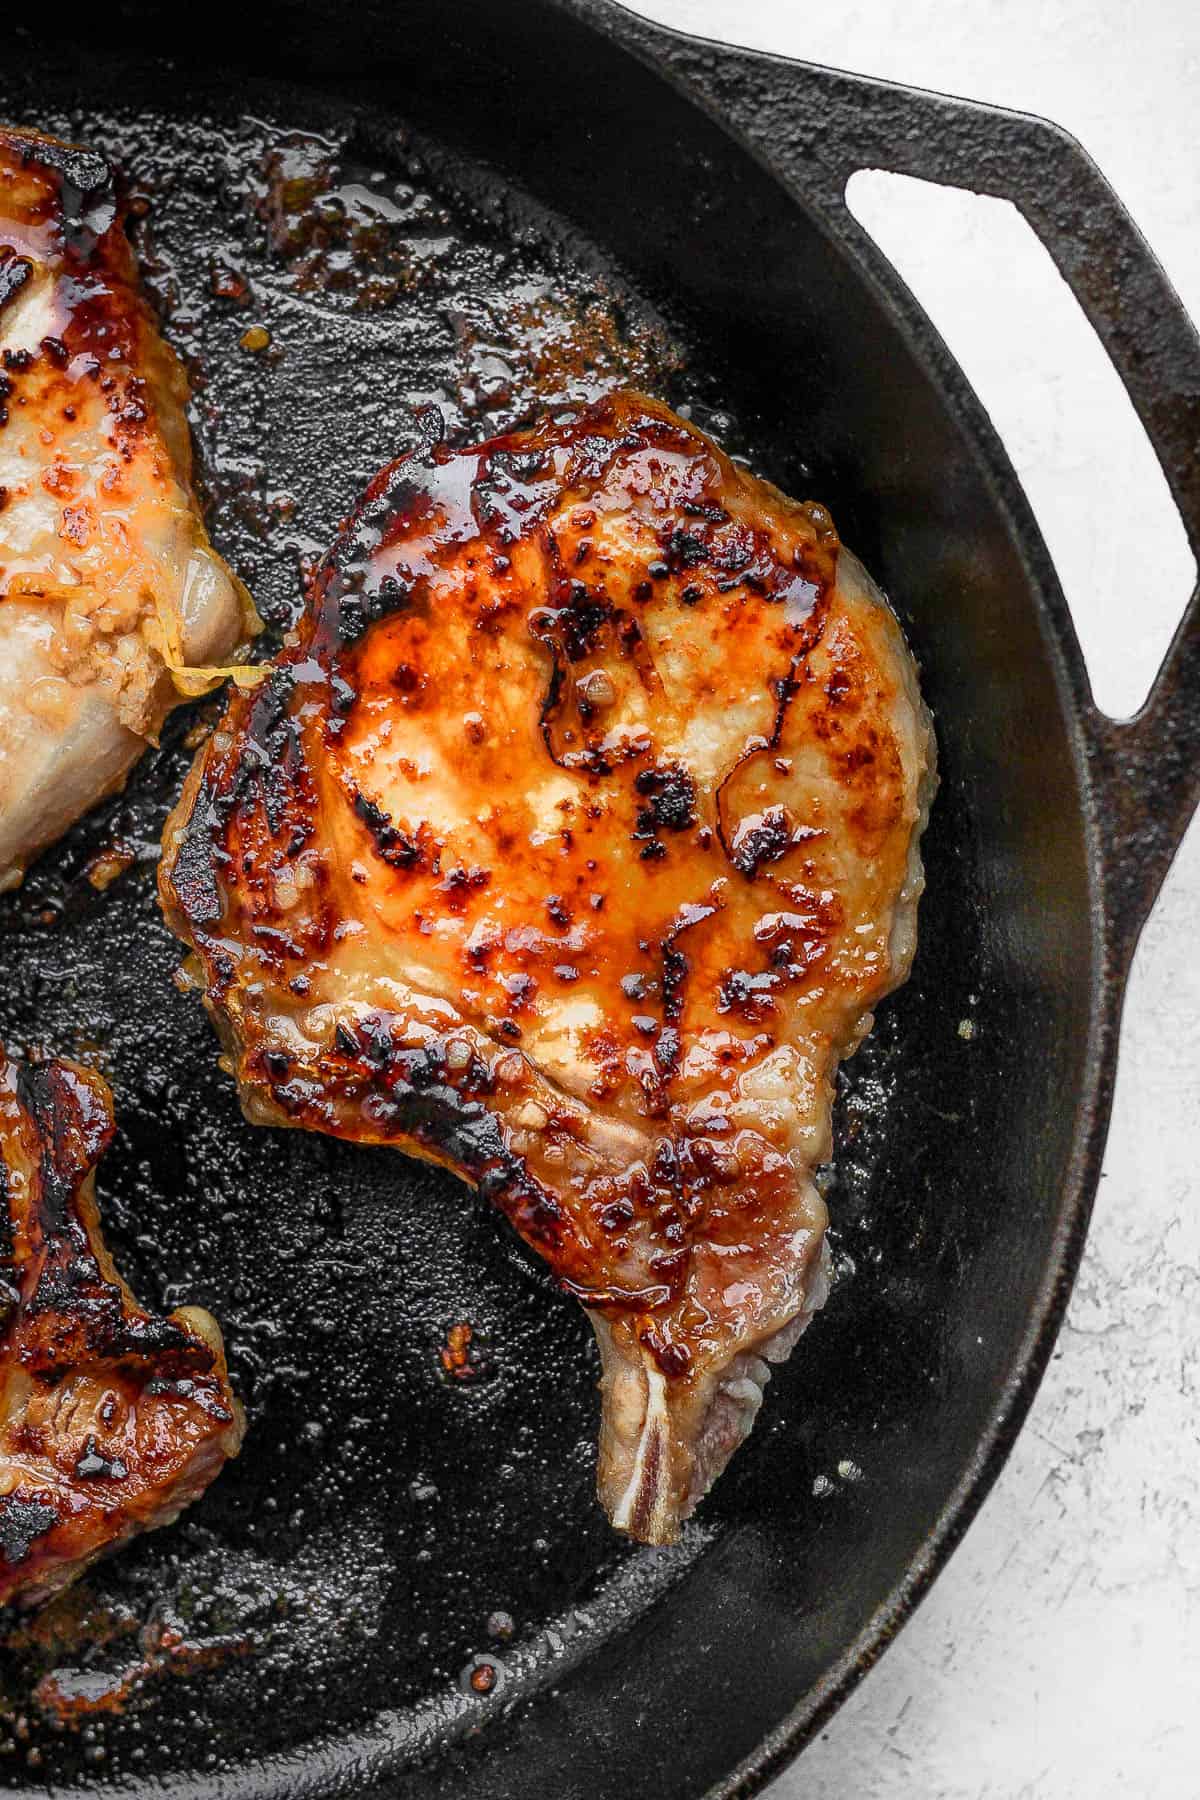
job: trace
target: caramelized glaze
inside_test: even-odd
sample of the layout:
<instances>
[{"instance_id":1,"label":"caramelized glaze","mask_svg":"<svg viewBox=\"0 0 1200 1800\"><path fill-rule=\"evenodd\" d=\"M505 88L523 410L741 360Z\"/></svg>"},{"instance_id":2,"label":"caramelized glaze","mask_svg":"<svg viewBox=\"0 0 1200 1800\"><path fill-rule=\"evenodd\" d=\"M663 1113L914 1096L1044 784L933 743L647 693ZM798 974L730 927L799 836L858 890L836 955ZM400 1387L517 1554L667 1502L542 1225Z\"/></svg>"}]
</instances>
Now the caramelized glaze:
<instances>
[{"instance_id":1,"label":"caramelized glaze","mask_svg":"<svg viewBox=\"0 0 1200 1800\"><path fill-rule=\"evenodd\" d=\"M616 1524L652 1541L667 1540L749 1427L766 1370L823 1295L823 1208L810 1174L828 1154L832 1074L870 1025L871 1007L908 972L921 871L916 849L932 787L933 742L900 629L817 505L799 506L732 464L715 444L657 403L626 392L463 452L431 442L377 476L316 574L301 624L258 693L233 695L167 829L160 887L168 920L189 945L250 1117L403 1148L452 1167L494 1201L592 1314L606 1364L600 1490Z\"/></svg>"},{"instance_id":2,"label":"caramelized glaze","mask_svg":"<svg viewBox=\"0 0 1200 1800\"><path fill-rule=\"evenodd\" d=\"M28 860L123 779L178 697L170 669L189 693L206 685L185 673L191 665L225 661L247 634L253 618L243 592L208 543L192 490L186 378L142 298L107 164L95 154L30 133L0 130L0 887L14 885Z\"/></svg>"},{"instance_id":3,"label":"caramelized glaze","mask_svg":"<svg viewBox=\"0 0 1200 1800\"><path fill-rule=\"evenodd\" d=\"M220 1333L211 1315L191 1307L160 1318L140 1307L116 1272L100 1234L92 1171L115 1131L108 1089L96 1073L67 1062L20 1066L0 1060L0 1174L6 1199L0 1337L0 1604L34 1604L75 1578L95 1557L144 1529L167 1523L201 1493L240 1444L244 1420L229 1387Z\"/></svg>"}]
</instances>

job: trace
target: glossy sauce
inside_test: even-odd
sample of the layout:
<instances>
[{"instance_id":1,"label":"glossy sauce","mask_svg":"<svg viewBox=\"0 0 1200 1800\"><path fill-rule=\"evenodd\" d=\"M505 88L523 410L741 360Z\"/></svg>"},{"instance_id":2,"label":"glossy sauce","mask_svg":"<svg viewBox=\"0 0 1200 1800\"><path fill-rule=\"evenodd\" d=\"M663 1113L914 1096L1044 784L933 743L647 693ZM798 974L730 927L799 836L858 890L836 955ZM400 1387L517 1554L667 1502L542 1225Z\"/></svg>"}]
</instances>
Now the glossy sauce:
<instances>
[{"instance_id":1,"label":"glossy sauce","mask_svg":"<svg viewBox=\"0 0 1200 1800\"><path fill-rule=\"evenodd\" d=\"M492 1196L568 1287L591 1306L633 1315L666 1376L682 1380L812 1258L824 1221L798 1176L826 1153L830 1074L839 1046L892 978L887 946L916 816L915 769L899 745L907 696L889 664L895 629L881 607L848 604L836 588L838 540L823 508L798 506L733 468L711 442L654 402L623 394L465 452L434 444L380 472L317 572L300 630L259 695L234 700L185 797L163 875L168 915L200 952L211 1005L230 1022L242 1091L263 1115L412 1149L457 1168ZM697 1286L699 1241L717 1259Z\"/></svg>"}]
</instances>

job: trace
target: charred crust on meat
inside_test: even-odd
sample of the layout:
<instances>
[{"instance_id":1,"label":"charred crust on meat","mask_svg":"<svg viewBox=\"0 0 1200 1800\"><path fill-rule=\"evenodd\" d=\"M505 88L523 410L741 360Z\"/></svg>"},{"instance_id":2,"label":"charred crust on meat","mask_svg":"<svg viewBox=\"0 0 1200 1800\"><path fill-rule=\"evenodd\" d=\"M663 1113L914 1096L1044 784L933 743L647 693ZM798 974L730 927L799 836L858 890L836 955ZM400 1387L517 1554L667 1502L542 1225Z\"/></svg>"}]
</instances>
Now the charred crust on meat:
<instances>
[{"instance_id":1,"label":"charred crust on meat","mask_svg":"<svg viewBox=\"0 0 1200 1800\"><path fill-rule=\"evenodd\" d=\"M128 1478L129 1470L125 1462L119 1457L107 1457L100 1450L94 1435L89 1435L82 1453L75 1463L74 1472L77 1478L88 1480L122 1481Z\"/></svg>"},{"instance_id":2,"label":"charred crust on meat","mask_svg":"<svg viewBox=\"0 0 1200 1800\"><path fill-rule=\"evenodd\" d=\"M216 809L206 795L191 817L177 845L174 862L174 880L178 905L196 930L215 923L221 918L222 906L213 855L213 840L217 824Z\"/></svg>"},{"instance_id":3,"label":"charred crust on meat","mask_svg":"<svg viewBox=\"0 0 1200 1800\"><path fill-rule=\"evenodd\" d=\"M482 1057L472 1056L466 1068L451 1075L444 1044L413 1047L393 1042L387 1020L379 1016L338 1024L329 1058L337 1065L339 1095L360 1111L372 1137L412 1141L452 1160L487 1199L500 1208L529 1240L550 1251L559 1242L564 1220L558 1200L530 1175L522 1158L510 1150L501 1122L483 1101L493 1090L493 1080ZM295 1123L340 1134L343 1128L327 1094L328 1074L293 1070L287 1082L274 1082L264 1064L263 1071L283 1112Z\"/></svg>"},{"instance_id":4,"label":"charred crust on meat","mask_svg":"<svg viewBox=\"0 0 1200 1800\"><path fill-rule=\"evenodd\" d=\"M734 1012L749 1020L759 1020L775 1010L775 994L782 984L782 976L777 970L766 970L755 973L745 970L728 970L721 979L718 1004L721 1012Z\"/></svg>"},{"instance_id":5,"label":"charred crust on meat","mask_svg":"<svg viewBox=\"0 0 1200 1800\"><path fill-rule=\"evenodd\" d=\"M37 1227L46 1249L36 1283L25 1299L26 1317L52 1316L57 1323L39 1350L26 1352L25 1367L47 1379L85 1354L91 1361L117 1361L125 1357L159 1356L181 1371L212 1368L212 1352L167 1319L146 1315L130 1317L120 1288L103 1277L85 1227L75 1211L78 1189L111 1140L114 1128L111 1111L93 1084L80 1078L66 1064L25 1064L18 1072L17 1093L36 1130L41 1148L37 1172ZM60 1320L70 1318L74 1329L64 1336Z\"/></svg>"},{"instance_id":6,"label":"charred crust on meat","mask_svg":"<svg viewBox=\"0 0 1200 1800\"><path fill-rule=\"evenodd\" d=\"M802 1184L790 1120L819 1104L840 1015L806 1075L801 995L818 1016L840 982L857 1021L884 985L887 953L869 945L858 969L825 978L834 944L858 957L839 912L840 848L868 869L885 832L880 770L899 792L902 774L871 741L873 713L838 676L869 609L856 619L837 578L838 545L829 525L734 467L710 441L640 396L614 395L482 446L414 451L377 477L310 585L305 612L279 663L305 673L279 700L293 735L235 695L200 761L159 870L168 916L203 962L206 993L250 1117L406 1149L451 1167L496 1203L550 1262L559 1284L624 1334L625 1349L672 1392L705 1381L705 1329L685 1323L703 1247L750 1244L775 1206L788 1218ZM719 1309L749 1289L720 1265L702 1304ZM197 819L214 875L209 887L190 859ZM804 758L824 759L810 788Z\"/></svg>"},{"instance_id":7,"label":"charred crust on meat","mask_svg":"<svg viewBox=\"0 0 1200 1800\"><path fill-rule=\"evenodd\" d=\"M4 1563L11 1567L21 1564L27 1559L34 1544L48 1535L59 1522L59 1514L55 1508L43 1502L23 1500L9 1495L0 1498L0 1551Z\"/></svg>"},{"instance_id":8,"label":"charred crust on meat","mask_svg":"<svg viewBox=\"0 0 1200 1800\"><path fill-rule=\"evenodd\" d=\"M91 1176L114 1131L110 1096L95 1073L65 1062L0 1063L0 1157L7 1207L6 1306L0 1338L0 1359L19 1374L0 1425L0 1464L7 1484L0 1502L0 1603L33 1603L69 1580L97 1555L143 1528L173 1517L204 1488L239 1443L243 1423L228 1386L221 1346L190 1317L160 1317L140 1307L115 1273L101 1239Z\"/></svg>"},{"instance_id":9,"label":"charred crust on meat","mask_svg":"<svg viewBox=\"0 0 1200 1800\"><path fill-rule=\"evenodd\" d=\"M18 149L23 163L53 172L58 178L61 211L67 220L76 221L80 218L84 204L111 195L113 188L112 168L101 154L87 147L69 144L37 133L0 132L0 140Z\"/></svg>"},{"instance_id":10,"label":"charred crust on meat","mask_svg":"<svg viewBox=\"0 0 1200 1800\"><path fill-rule=\"evenodd\" d=\"M666 765L638 771L634 779L634 790L649 802L639 811L635 836L644 837L655 836L660 829L676 832L684 831L696 822L696 797L694 779L685 769L677 765Z\"/></svg>"},{"instance_id":11,"label":"charred crust on meat","mask_svg":"<svg viewBox=\"0 0 1200 1800\"><path fill-rule=\"evenodd\" d=\"M394 823L390 815L368 796L356 789L353 801L354 812L368 828L376 851L383 861L396 870L410 871L425 864L427 857L419 839Z\"/></svg>"},{"instance_id":12,"label":"charred crust on meat","mask_svg":"<svg viewBox=\"0 0 1200 1800\"><path fill-rule=\"evenodd\" d=\"M65 255L82 261L91 256L117 216L113 171L103 156L88 148L59 142L37 132L0 129L0 148L24 168L37 170L44 191L40 206L35 208L45 222L53 222L57 227Z\"/></svg>"},{"instance_id":13,"label":"charred crust on meat","mask_svg":"<svg viewBox=\"0 0 1200 1800\"><path fill-rule=\"evenodd\" d=\"M0 244L0 313L20 291L28 280L32 272L32 265L28 259L18 254L11 246ZM11 392L11 382L0 389L0 395L6 399Z\"/></svg>"},{"instance_id":14,"label":"charred crust on meat","mask_svg":"<svg viewBox=\"0 0 1200 1800\"><path fill-rule=\"evenodd\" d=\"M787 852L793 841L792 824L783 806L774 806L737 825L729 845L729 859L738 872L750 879L755 877L762 866L779 861Z\"/></svg>"},{"instance_id":15,"label":"charred crust on meat","mask_svg":"<svg viewBox=\"0 0 1200 1800\"><path fill-rule=\"evenodd\" d=\"M706 563L709 552L707 543L692 531L677 527L672 531L667 544L667 564L670 569L691 571Z\"/></svg>"}]
</instances>

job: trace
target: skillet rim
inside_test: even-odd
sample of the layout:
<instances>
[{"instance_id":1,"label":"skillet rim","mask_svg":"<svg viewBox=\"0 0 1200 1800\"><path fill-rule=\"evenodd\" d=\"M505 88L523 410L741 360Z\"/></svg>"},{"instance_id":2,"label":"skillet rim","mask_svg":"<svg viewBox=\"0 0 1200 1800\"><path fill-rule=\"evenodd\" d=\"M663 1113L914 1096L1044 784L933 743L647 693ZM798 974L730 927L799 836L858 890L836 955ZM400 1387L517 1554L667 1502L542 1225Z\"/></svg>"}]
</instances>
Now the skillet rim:
<instances>
[{"instance_id":1,"label":"skillet rim","mask_svg":"<svg viewBox=\"0 0 1200 1800\"><path fill-rule=\"evenodd\" d=\"M1137 930L1122 929L1107 888L1109 854L1098 814L1104 797L1087 732L1090 698L1083 660L1041 536L999 440L956 364L890 264L853 225L832 231L839 248L905 333L910 350L969 430L1007 519L1032 588L1071 752L1088 877L1091 955L1087 1042L1071 1132L1072 1150L1046 1270L1007 1381L992 1410L989 1426L921 1550L850 1649L726 1780L707 1790L711 1800L756 1794L826 1722L906 1622L957 1545L1011 1450L1051 1354L1082 1253L1107 1133L1126 969ZM788 80L801 70L816 84L834 79L836 72L698 39L642 20L609 0L553 0L623 48L646 62L719 125L829 235L830 221L786 171L746 134L734 118L664 56L664 43L693 53L701 47L728 63L741 59ZM837 77L861 92L884 92L891 85L856 77ZM260 1780L271 1766L258 1764Z\"/></svg>"},{"instance_id":2,"label":"skillet rim","mask_svg":"<svg viewBox=\"0 0 1200 1800\"><path fill-rule=\"evenodd\" d=\"M853 98L896 96L993 121L1019 134L1026 127L1084 155L1071 135L1046 120L682 32L632 12L619 0L557 0L559 4L649 65L729 135L837 246L903 332L909 349L972 439L1027 576L1071 752L1089 891L1088 1031L1071 1132L1071 1153L1042 1279L1025 1328L976 1449L914 1559L850 1647L725 1779L707 1790L702 1800L749 1800L791 1763L840 1708L913 1615L968 1530L1012 1451L1053 1353L1077 1276L1099 1184L1115 1085L1121 1018L1130 963L1159 883L1155 880L1142 908L1119 888L1114 841L1101 828L1104 771L1094 743L1098 715L1071 615L1041 531L999 435L961 368L900 274L848 212L843 198L845 177L856 167L888 166L886 159L856 154L818 170L816 182L801 186L787 161L760 140L701 66L704 58L726 83L733 68L749 76L759 102L764 88L786 104L797 76L817 90L841 88ZM1155 678L1147 712L1194 610L1196 598Z\"/></svg>"}]
</instances>

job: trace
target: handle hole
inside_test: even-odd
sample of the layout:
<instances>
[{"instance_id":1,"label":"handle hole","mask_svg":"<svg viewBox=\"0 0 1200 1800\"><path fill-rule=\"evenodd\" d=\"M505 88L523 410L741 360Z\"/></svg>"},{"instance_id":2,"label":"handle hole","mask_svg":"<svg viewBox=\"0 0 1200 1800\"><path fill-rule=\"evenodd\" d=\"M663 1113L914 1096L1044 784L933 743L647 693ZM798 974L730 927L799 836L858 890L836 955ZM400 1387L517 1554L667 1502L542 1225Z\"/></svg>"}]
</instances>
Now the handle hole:
<instances>
[{"instance_id":1,"label":"handle hole","mask_svg":"<svg viewBox=\"0 0 1200 1800\"><path fill-rule=\"evenodd\" d=\"M1121 381L1073 295L1033 230L1010 202L885 171L863 169L849 179L845 198L854 216L896 268L939 329L988 412L1030 501L1067 597L1097 704L1116 719L1132 714L1145 698L1196 581L1196 563L1157 459Z\"/></svg>"}]
</instances>

